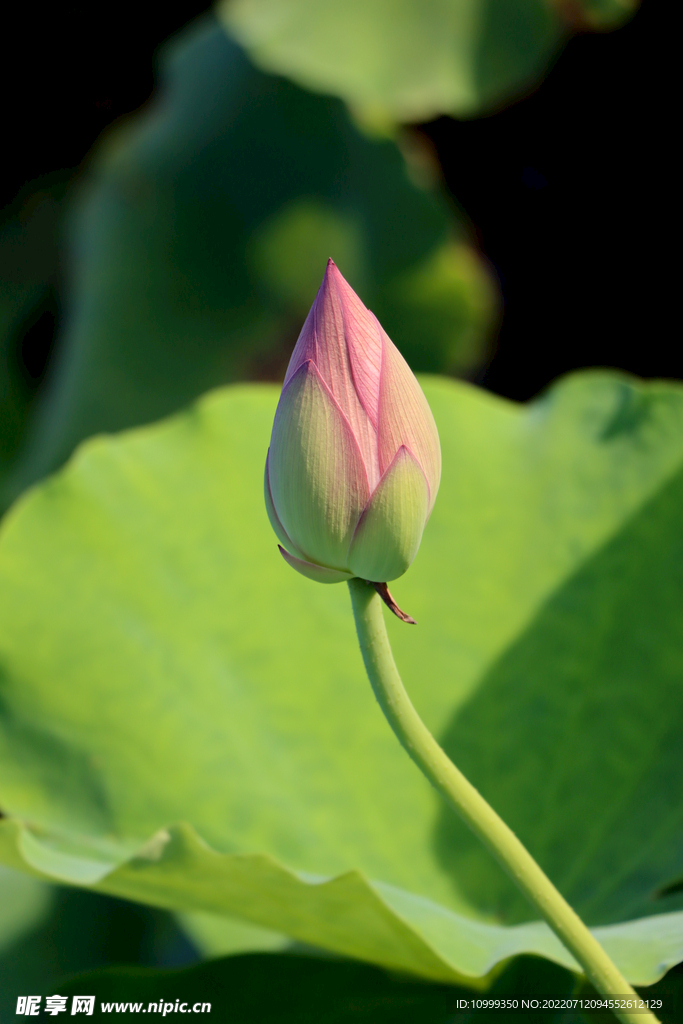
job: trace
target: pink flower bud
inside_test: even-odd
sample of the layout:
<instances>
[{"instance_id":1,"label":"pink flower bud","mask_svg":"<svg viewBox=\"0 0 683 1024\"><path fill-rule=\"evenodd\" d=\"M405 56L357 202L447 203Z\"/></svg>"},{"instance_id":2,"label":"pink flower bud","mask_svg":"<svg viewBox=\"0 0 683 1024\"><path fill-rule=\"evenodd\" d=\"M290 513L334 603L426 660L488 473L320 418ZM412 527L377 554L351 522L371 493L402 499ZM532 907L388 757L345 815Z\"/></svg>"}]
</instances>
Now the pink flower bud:
<instances>
[{"instance_id":1,"label":"pink flower bud","mask_svg":"<svg viewBox=\"0 0 683 1024\"><path fill-rule=\"evenodd\" d=\"M283 546L280 550L287 562L304 576L329 584L356 577L384 583L402 575L413 561L438 491L441 468L440 444L433 416L418 382L374 315L368 311L330 259L320 288L291 357L275 417L266 465L265 496L270 521Z\"/></svg>"}]
</instances>

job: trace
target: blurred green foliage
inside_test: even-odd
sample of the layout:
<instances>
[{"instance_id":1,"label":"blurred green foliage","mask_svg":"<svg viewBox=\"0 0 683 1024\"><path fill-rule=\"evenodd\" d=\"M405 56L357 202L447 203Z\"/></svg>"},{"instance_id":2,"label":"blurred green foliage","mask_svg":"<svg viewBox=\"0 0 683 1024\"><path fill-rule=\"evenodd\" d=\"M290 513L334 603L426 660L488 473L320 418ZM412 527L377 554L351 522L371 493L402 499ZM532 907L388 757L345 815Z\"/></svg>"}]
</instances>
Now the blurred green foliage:
<instances>
[{"instance_id":1,"label":"blurred green foliage","mask_svg":"<svg viewBox=\"0 0 683 1024\"><path fill-rule=\"evenodd\" d=\"M362 963L306 957L299 955L250 954L218 960L178 972L124 968L99 971L60 985L62 994L81 994L85 987L100 1000L147 1003L159 1000L174 1005L177 997L193 1005L212 998L211 1016L227 1014L231 1024L265 1024L275 1019L286 1024L348 1024L359 1021L371 1024L442 1024L452 1021L458 998L472 998L475 992L454 986L428 985L410 978L393 976ZM514 998L529 993L552 992L559 996L572 994L576 979L568 972L537 958L525 958L506 970L495 984L490 996ZM539 1024L578 1024L585 1019L578 1014L549 1013L534 1015ZM128 1012L127 1019L145 1021L147 1016ZM477 1012L477 1020L489 1018Z\"/></svg>"},{"instance_id":2,"label":"blurred green foliage","mask_svg":"<svg viewBox=\"0 0 683 1024\"><path fill-rule=\"evenodd\" d=\"M21 934L10 944L0 950L0 1021L14 1019L18 995L33 993L55 994L64 977L95 969L113 963L135 963L152 966L183 966L198 960L198 953L177 926L170 914L141 905L74 888L46 884L30 877L13 872L20 879L17 888L30 884L43 890L47 898L42 916L25 917Z\"/></svg>"},{"instance_id":3,"label":"blurred green foliage","mask_svg":"<svg viewBox=\"0 0 683 1024\"><path fill-rule=\"evenodd\" d=\"M59 283L58 239L69 178L57 173L36 185L28 184L6 215L0 227L0 478L20 444L36 389L38 373L22 359L22 346L41 315L57 311Z\"/></svg>"},{"instance_id":4,"label":"blurred green foliage","mask_svg":"<svg viewBox=\"0 0 683 1024\"><path fill-rule=\"evenodd\" d=\"M158 971L124 967L97 971L60 983L59 990L66 995L79 994L86 988L100 1000L144 1003L185 999L191 1004L212 998L212 1014L229 1011L231 1024L258 1024L276 1018L288 1024L349 1024L356 1021L392 1024L448 1024L475 1019L483 1024L496 1024L501 1012L481 1010L452 1014L458 999L480 998L482 993L456 986L427 985L359 963L338 960L324 961L300 955L251 955L218 960L180 971ZM597 994L588 984L578 985L575 976L556 965L537 957L520 957L508 963L484 997L492 999L521 999L541 996L595 998ZM643 998L662 1000L663 1008L656 1013L662 1024L679 1024L683 1007L683 971L675 968L656 985L638 990ZM538 1024L579 1024L602 1021L612 1024L614 1018L610 1013L559 1009L534 1011L533 1018ZM143 1020L137 1014L128 1012L127 1018ZM511 1019L523 1019L517 1013Z\"/></svg>"},{"instance_id":5,"label":"blurred green foliage","mask_svg":"<svg viewBox=\"0 0 683 1024\"><path fill-rule=\"evenodd\" d=\"M573 30L614 28L625 21L637 7L637 0L388 0L347 0L343 3L322 0L221 0L217 9L229 33L245 46L256 63L266 71L286 75L304 87L343 98L365 123L383 125L430 120L442 113L471 118L508 104L535 86Z\"/></svg>"},{"instance_id":6,"label":"blurred green foliage","mask_svg":"<svg viewBox=\"0 0 683 1024\"><path fill-rule=\"evenodd\" d=\"M163 58L160 93L145 110L111 129L71 197L66 229L71 257L65 326L48 383L29 424L21 456L6 485L6 501L62 462L83 437L155 419L176 409L210 387L236 379L281 376L330 254L417 369L465 373L481 365L497 314L497 291L489 272L467 240L467 227L441 196L412 184L402 154L393 142L367 138L353 126L341 101L310 95L289 82L258 72L209 16L196 23L168 45ZM33 226L23 240L22 259L29 264L37 282L10 295L7 336L33 306L49 275L32 250ZM17 448L19 427L9 421L8 455Z\"/></svg>"},{"instance_id":7,"label":"blurred green foliage","mask_svg":"<svg viewBox=\"0 0 683 1024\"><path fill-rule=\"evenodd\" d=\"M35 928L49 912L52 893L52 887L45 883L7 868L0 866L0 956L19 936Z\"/></svg>"},{"instance_id":8,"label":"blurred green foliage","mask_svg":"<svg viewBox=\"0 0 683 1024\"><path fill-rule=\"evenodd\" d=\"M445 818L436 795L394 741L364 679L344 587L317 588L280 561L262 502L262 466L279 389L270 385L244 385L217 392L167 423L87 444L67 468L24 498L4 522L0 547L0 657L4 710L0 735L0 803L12 816L0 830L6 862L117 895L185 911L221 912L338 952L442 980L482 976L514 952L537 952L570 966L569 956L544 924L506 927L529 917L509 880L455 820ZM590 924L633 920L600 930L601 939L631 980L649 984L683 954L683 896L654 897L680 870L679 738L676 723L683 653L678 626L683 390L674 384L641 386L617 374L574 375L525 409L444 378L424 381L442 440L445 476L416 564L396 585L398 599L422 624L415 632L390 626L399 664L420 711Z\"/></svg>"}]
</instances>

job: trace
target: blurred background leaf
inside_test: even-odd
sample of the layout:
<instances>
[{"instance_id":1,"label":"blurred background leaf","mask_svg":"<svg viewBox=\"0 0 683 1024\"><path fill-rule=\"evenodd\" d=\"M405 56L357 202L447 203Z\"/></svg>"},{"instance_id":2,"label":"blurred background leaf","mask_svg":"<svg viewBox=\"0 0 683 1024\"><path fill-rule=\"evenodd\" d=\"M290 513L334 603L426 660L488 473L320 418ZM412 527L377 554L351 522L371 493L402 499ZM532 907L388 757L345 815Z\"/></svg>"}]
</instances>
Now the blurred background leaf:
<instances>
[{"instance_id":1,"label":"blurred background leaf","mask_svg":"<svg viewBox=\"0 0 683 1024\"><path fill-rule=\"evenodd\" d=\"M623 219L623 210L657 164L652 140L631 145L632 133L653 122L636 114L656 101L656 81L645 74L645 56L662 15L653 0L631 26L593 45L586 29L619 27L637 6L629 0L578 0L573 4L548 0L551 21L563 20L568 33L580 31L549 84L533 100L513 105L508 114L457 123L448 117L395 137L405 152L412 151L410 177L434 182L442 165L450 189L473 211L483 244L496 263L509 300L502 346L485 378L494 391L526 398L565 366L616 363L654 376L679 363L670 346L666 358L657 340L644 348L634 341L627 355L622 341L631 331L637 340L666 318L661 302L653 308L637 295L648 293L647 275L666 274L666 267L636 256L652 248L652 237L638 241L639 217ZM6 268L0 288L0 480L15 461L5 493L4 505L30 481L61 461L80 430L107 429L108 423L127 422L122 406L148 420L156 415L154 393L165 381L149 380L149 409L139 394L114 411L112 393L125 392L128 369L135 373L144 359L130 360L123 341L121 356L103 351L91 362L80 350L83 323L93 321L93 334L101 333L93 313L75 323L77 306L87 305L82 294L74 305L73 272L65 290L60 262L43 213L54 202L63 211L62 195L88 145L76 132L93 139L108 120L136 106L151 90L152 42L184 22L181 9L165 9L131 39L123 7L118 13L126 28L108 18L106 30L95 34L96 47L68 49L76 7L54 22L47 15L37 32L16 31L17 45L30 33L32 46L22 62L22 98L29 105L33 136L24 132L20 99L9 113L8 131L21 124L22 142L12 142L13 161L2 169L11 201L17 186L11 184L26 164L27 176L50 172L6 210L0 264ZM369 283L367 292L381 316L394 310L397 323L427 323L435 347L429 351L429 337L416 346L414 330L399 341L410 359L422 370L481 376L488 360L500 302L491 278L469 242L455 228L455 244L432 256L431 267L440 267L441 283L430 298L416 295L416 287L406 287L411 301L402 304L405 280L377 295ZM276 284L277 301L267 304L266 317L275 332L266 339L242 338L256 346L246 376L273 378L281 371L284 342L278 356L274 339L292 327L291 307ZM324 196L317 208L320 235L331 214L344 221L345 259L355 232L356 267L363 263L357 218ZM430 6L438 32L420 10L420 31L411 35L411 55L415 38L431 37L437 52L444 42L445 12L460 18L467 6L444 2ZM486 13L482 24L502 18L504 43L515 48L522 36L509 31L508 16L514 6L472 2L469 10ZM80 206L87 205L88 183L115 176L105 158L85 173ZM237 4L231 9L263 29L267 3ZM28 277L19 267L27 261L15 244L36 254L34 242L24 245L35 224L44 237ZM320 35L316 20L337 17L331 6L318 5L306 13L306 31ZM211 355L196 344L187 363L188 385ZM403 2L399 19L392 8L391 30L399 35L415 16L415 7ZM88 406L86 380L102 368L101 379L114 378L108 395L102 385ZM212 384L240 376L239 366L204 369ZM274 27L297 19L297 3L280 4ZM363 44L390 50L391 33L369 33ZM371 18L383 8L379 1L354 8L359 17ZM386 119L365 107L365 123L386 128ZM152 102L157 122L163 119L158 108L171 91L165 87ZM310 222L309 196L293 197L294 211L303 202L303 217ZM251 262L254 278L269 277L256 253ZM537 22L545 5L539 0L513 9L534 11ZM145 243L145 227L127 234L132 246ZM238 331L240 318L233 309L218 312ZM149 178L149 163L133 154L134 167ZM61 324L64 304L69 315L53 346L53 327ZM343 57L336 34L330 69ZM504 87L499 105L514 101L516 93ZM122 75L121 45L133 62ZM135 65L147 44L150 48L145 67ZM203 7L188 0L186 19ZM91 9L86 20L93 30L99 23ZM126 126L114 125L110 132L126 137ZM174 76L165 57L164 83ZM627 248L632 253L624 267L618 261ZM66 55L53 69L55 49ZM114 334L116 310L105 333ZM67 118L52 108L61 101ZM427 70L432 73L440 62L431 59ZM189 77L176 74L179 89ZM658 295L668 291L657 277ZM213 334L204 323L198 336ZM99 204L113 206L110 193ZM552 320L553 345L546 344ZM658 176L655 199L663 194ZM604 167L609 153L615 169ZM336 229L332 241L344 245ZM104 223L102 210L92 216ZM495 67L507 66L499 55ZM293 212L282 210L285 223Z\"/></svg>"},{"instance_id":2,"label":"blurred background leaf","mask_svg":"<svg viewBox=\"0 0 683 1024\"><path fill-rule=\"evenodd\" d=\"M5 520L0 544L1 804L16 820L3 823L3 857L62 879L180 911L218 911L319 946L439 979L482 976L513 952L533 951L572 964L544 924L503 927L530 918L505 874L444 812L437 797L395 742L364 680L343 586L320 591L280 562L262 504L261 475L278 389L268 385L243 385L215 393L167 423L88 443L66 469L25 497ZM410 632L389 624L404 677L420 711L574 904L594 926L636 918L600 934L631 980L649 984L683 953L683 894L656 895L680 873L681 812L677 709L681 696L679 515L683 438L683 394L679 385L641 385L625 377L594 373L570 377L528 407L518 407L463 384L432 377L424 383L442 439L445 477L416 565L396 586L421 628ZM157 831L184 819L193 827Z\"/></svg>"},{"instance_id":3,"label":"blurred background leaf","mask_svg":"<svg viewBox=\"0 0 683 1024\"><path fill-rule=\"evenodd\" d=\"M191 1004L212 1000L211 1014L227 1015L232 1024L264 1024L276 1018L286 1024L348 1024L357 1020L375 1024L451 1024L458 998L472 998L472 990L450 986L421 983L409 978L396 976L357 962L315 959L298 955L251 954L222 959L180 971L149 971L133 968L108 969L60 983L61 994L80 994L86 989L100 1000L148 1003L159 1000L174 1004L177 997ZM541 959L528 957L517 962L496 981L491 996L511 998L542 991L568 995L576 988L574 975ZM549 1013L534 1015L540 1024L576 1024L584 1019L577 1014ZM141 1015L126 1013L132 1019L146 1020ZM477 1011L477 1020L488 1018Z\"/></svg>"},{"instance_id":4,"label":"blurred background leaf","mask_svg":"<svg viewBox=\"0 0 683 1024\"><path fill-rule=\"evenodd\" d=\"M175 1001L176 997L190 1003L212 1001L211 1013L229 1013L231 1024L255 1024L277 1018L290 1024L342 1024L363 1019L374 1024L415 1024L446 1024L473 1019L488 1024L501 1019L499 1011L452 1012L458 999L482 995L463 987L424 984L353 961L313 959L299 955L260 955L235 956L179 971L157 971L134 968L109 968L59 982L59 992L68 995L90 991L100 1000L134 1002ZM541 994L560 998L574 995L595 998L596 992L587 985L579 986L573 974L538 957L518 957L506 966L486 994L488 998L537 998ZM644 998L663 1000L663 1008L656 1013L662 1024L678 1024L683 1006L683 971L676 967L654 986L638 989ZM600 1020L609 1021L607 1014L540 1010L532 1015L537 1024L581 1024ZM527 1012L505 1016L515 1021L528 1018ZM142 1020L129 1011L126 1016Z\"/></svg>"},{"instance_id":5,"label":"blurred background leaf","mask_svg":"<svg viewBox=\"0 0 683 1024\"><path fill-rule=\"evenodd\" d=\"M142 965L171 967L192 963L200 957L198 951L174 921L172 915L163 911L89 891L49 884L12 871L17 889L27 889L27 883L44 894L43 912L38 917L26 918L26 925L13 941L0 950L0 1020L13 1019L16 1013L17 997L22 994L43 992L53 995L63 977L114 963L137 963Z\"/></svg>"},{"instance_id":6,"label":"blurred background leaf","mask_svg":"<svg viewBox=\"0 0 683 1024\"><path fill-rule=\"evenodd\" d=\"M49 913L53 887L37 879L0 865L0 956L19 937L35 929Z\"/></svg>"},{"instance_id":7,"label":"blurred background leaf","mask_svg":"<svg viewBox=\"0 0 683 1024\"><path fill-rule=\"evenodd\" d=\"M39 188L25 190L15 205L15 209L0 226L0 480L19 447L49 352L50 345L44 345L44 338L50 338L60 311L59 231L64 212L69 176L58 174L40 184Z\"/></svg>"},{"instance_id":8,"label":"blurred background leaf","mask_svg":"<svg viewBox=\"0 0 683 1024\"><path fill-rule=\"evenodd\" d=\"M290 83L257 71L209 16L195 24L170 45L163 65L161 94L147 110L114 130L104 141L71 200L68 223L69 250L72 255L64 333L42 400L28 427L24 449L6 488L7 499L61 463L79 440L91 434L153 420L177 408L213 385L247 377L280 378L330 254L417 369L465 373L483 365L497 316L498 298L492 276L469 242L465 220L436 193L412 184L400 151L393 142L366 139L351 123L340 101L311 95ZM48 287L52 268L47 255L34 283L16 288L9 300L8 323L25 319ZM20 423L11 424L7 448L15 449ZM25 414L25 401L13 415L16 422ZM9 261L14 238L10 231L7 242Z\"/></svg>"},{"instance_id":9,"label":"blurred background leaf","mask_svg":"<svg viewBox=\"0 0 683 1024\"><path fill-rule=\"evenodd\" d=\"M426 121L444 113L466 118L480 115L520 97L537 83L573 29L591 27L608 28L623 23L637 6L637 0L579 0L573 4L558 0L347 0L342 4L317 0L221 0L217 9L230 34L245 46L256 63L268 72L286 75L304 87L343 98L367 125Z\"/></svg>"},{"instance_id":10,"label":"blurred background leaf","mask_svg":"<svg viewBox=\"0 0 683 1024\"><path fill-rule=\"evenodd\" d=\"M561 0L549 0L549 2L559 8L569 22L578 28L587 27L597 30L612 29L620 26L630 17L639 5L639 0L576 0L575 5L563 4Z\"/></svg>"}]
</instances>

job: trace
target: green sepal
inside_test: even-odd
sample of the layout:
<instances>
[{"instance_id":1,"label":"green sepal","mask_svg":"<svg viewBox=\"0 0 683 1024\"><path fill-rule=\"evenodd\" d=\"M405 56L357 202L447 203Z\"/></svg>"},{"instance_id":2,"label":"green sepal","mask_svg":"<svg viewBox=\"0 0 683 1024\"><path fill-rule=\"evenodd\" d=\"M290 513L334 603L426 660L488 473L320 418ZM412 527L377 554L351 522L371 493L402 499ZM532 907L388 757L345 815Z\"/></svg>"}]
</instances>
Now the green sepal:
<instances>
[{"instance_id":1,"label":"green sepal","mask_svg":"<svg viewBox=\"0 0 683 1024\"><path fill-rule=\"evenodd\" d=\"M299 556L303 557L303 553L298 550L296 546L288 535L281 523L274 506L269 479L269 464L270 448L266 460L264 478L264 495L267 514L271 525L279 541L289 549L293 550Z\"/></svg>"},{"instance_id":2,"label":"green sepal","mask_svg":"<svg viewBox=\"0 0 683 1024\"><path fill-rule=\"evenodd\" d=\"M353 578L353 573L330 569L293 556L280 545L278 545L281 554L285 560L291 567L304 576L319 583L329 584L343 582Z\"/></svg>"},{"instance_id":3,"label":"green sepal","mask_svg":"<svg viewBox=\"0 0 683 1024\"><path fill-rule=\"evenodd\" d=\"M370 581L385 582L398 578L407 570L417 553L429 510L429 489L426 478L416 459L405 446L401 446L371 497L354 534L347 563L354 575Z\"/></svg>"},{"instance_id":4,"label":"green sepal","mask_svg":"<svg viewBox=\"0 0 683 1024\"><path fill-rule=\"evenodd\" d=\"M346 558L355 528L369 499L367 475L359 447L349 424L313 362L309 360L299 368L284 387L275 417L268 460L268 472L272 499L279 521L297 549L306 559L333 569L347 570Z\"/></svg>"}]
</instances>

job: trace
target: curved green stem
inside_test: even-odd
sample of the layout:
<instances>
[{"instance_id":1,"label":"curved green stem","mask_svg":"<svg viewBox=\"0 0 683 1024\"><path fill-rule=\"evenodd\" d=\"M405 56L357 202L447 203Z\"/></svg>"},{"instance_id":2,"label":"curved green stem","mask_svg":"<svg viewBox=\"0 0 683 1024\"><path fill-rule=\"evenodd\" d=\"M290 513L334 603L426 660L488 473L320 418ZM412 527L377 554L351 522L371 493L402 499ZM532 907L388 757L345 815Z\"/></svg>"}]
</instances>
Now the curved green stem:
<instances>
[{"instance_id":1,"label":"curved green stem","mask_svg":"<svg viewBox=\"0 0 683 1024\"><path fill-rule=\"evenodd\" d=\"M445 754L419 717L405 690L394 661L385 626L380 598L371 584L355 577L349 584L358 637L366 669L376 697L392 729L409 755L427 777L489 849L529 901L536 908L583 969L597 991L606 996L637 996L596 939L550 881L517 837ZM614 1011L617 1018L626 1024L657 1024L657 1018L649 1012Z\"/></svg>"}]
</instances>

